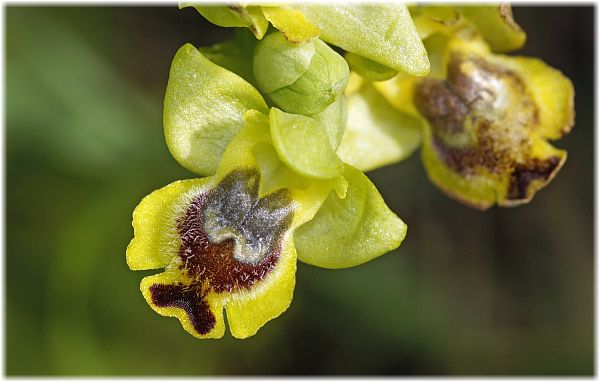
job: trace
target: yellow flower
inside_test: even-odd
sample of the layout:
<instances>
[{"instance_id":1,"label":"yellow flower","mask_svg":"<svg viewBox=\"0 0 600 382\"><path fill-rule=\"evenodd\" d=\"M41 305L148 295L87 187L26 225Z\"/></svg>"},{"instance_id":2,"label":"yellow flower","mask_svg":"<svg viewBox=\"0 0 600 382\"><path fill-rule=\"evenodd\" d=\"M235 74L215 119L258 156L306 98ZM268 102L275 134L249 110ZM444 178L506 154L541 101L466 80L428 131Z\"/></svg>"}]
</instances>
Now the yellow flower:
<instances>
[{"instance_id":1,"label":"yellow flower","mask_svg":"<svg viewBox=\"0 0 600 382\"><path fill-rule=\"evenodd\" d=\"M560 138L572 128L574 121L573 99L574 93L572 83L557 70L534 58L508 56L493 54L486 43L471 29L466 28L449 37L441 34L431 35L425 42L426 46L437 48L430 56L433 71L427 79L419 80L404 76L376 85L389 100L404 112L419 112L425 123L422 153L422 159L429 178L447 194L467 204L484 209L496 203L501 206L514 206L530 201L536 192L554 177L566 160L567 153L552 146L548 141ZM399 91L411 90L412 100Z\"/></svg>"},{"instance_id":2,"label":"yellow flower","mask_svg":"<svg viewBox=\"0 0 600 382\"><path fill-rule=\"evenodd\" d=\"M225 331L223 309L227 310L227 320L233 336L243 338L253 335L261 326L287 309L291 301L295 282L296 254L292 233L297 226L312 218L332 188L325 182L315 182L301 190L268 184L264 159L257 160L253 152L256 148L269 144L268 130L264 128L266 118L256 111L250 111L248 125L234 139L224 154L216 174L206 178L177 181L148 195L136 208L133 215L134 238L128 247L126 257L128 266L133 270L165 268L163 273L146 277L141 281L141 291L148 304L159 314L178 318L186 331L199 338L221 338Z\"/></svg>"},{"instance_id":3,"label":"yellow flower","mask_svg":"<svg viewBox=\"0 0 600 382\"><path fill-rule=\"evenodd\" d=\"M134 225L137 234L127 250L128 265L133 269L166 268L164 273L144 278L141 284L142 293L150 306L161 315L177 317L188 332L199 338L220 338L224 332L223 308L227 306L229 325L234 336L243 338L251 335L268 320L278 315L288 307L292 297L296 256L290 232L295 206L287 190L280 190L262 198L258 197L259 173L251 169L240 169L231 172L217 183L215 177L175 182L151 194L143 200L134 212Z\"/></svg>"}]
</instances>

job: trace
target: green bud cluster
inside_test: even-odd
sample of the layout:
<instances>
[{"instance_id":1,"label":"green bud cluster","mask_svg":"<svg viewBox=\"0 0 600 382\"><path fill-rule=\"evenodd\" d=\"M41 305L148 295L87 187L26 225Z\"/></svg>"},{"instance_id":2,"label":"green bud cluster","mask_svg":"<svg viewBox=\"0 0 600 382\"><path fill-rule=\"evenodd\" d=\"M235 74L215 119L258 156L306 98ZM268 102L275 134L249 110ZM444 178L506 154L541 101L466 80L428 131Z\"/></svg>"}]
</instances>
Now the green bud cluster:
<instances>
[{"instance_id":1,"label":"green bud cluster","mask_svg":"<svg viewBox=\"0 0 600 382\"><path fill-rule=\"evenodd\" d=\"M260 90L266 93L273 103L286 112L308 115L316 114L324 110L340 96L346 87L349 74L349 68L344 58L322 41L318 39L300 44L289 43L281 32L275 32L268 35L256 44L253 59L253 72Z\"/></svg>"}]
</instances>

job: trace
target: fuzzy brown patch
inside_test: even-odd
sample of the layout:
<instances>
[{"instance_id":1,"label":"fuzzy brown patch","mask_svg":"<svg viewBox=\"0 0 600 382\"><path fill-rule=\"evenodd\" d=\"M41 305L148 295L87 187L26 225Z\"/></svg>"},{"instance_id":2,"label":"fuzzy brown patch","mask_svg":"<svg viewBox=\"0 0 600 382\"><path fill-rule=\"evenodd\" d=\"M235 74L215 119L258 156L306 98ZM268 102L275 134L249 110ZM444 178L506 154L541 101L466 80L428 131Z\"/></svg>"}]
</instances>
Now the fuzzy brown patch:
<instances>
[{"instance_id":1,"label":"fuzzy brown patch","mask_svg":"<svg viewBox=\"0 0 600 382\"><path fill-rule=\"evenodd\" d=\"M488 62L479 56L454 53L449 61L446 80L426 79L416 87L415 102L418 109L429 121L432 133L432 145L440 158L449 168L463 175L476 174L481 167L498 175L510 173L518 161L522 161L528 155L532 142L532 134L539 124L538 109L526 90L523 81L513 72Z\"/></svg>"}]
</instances>

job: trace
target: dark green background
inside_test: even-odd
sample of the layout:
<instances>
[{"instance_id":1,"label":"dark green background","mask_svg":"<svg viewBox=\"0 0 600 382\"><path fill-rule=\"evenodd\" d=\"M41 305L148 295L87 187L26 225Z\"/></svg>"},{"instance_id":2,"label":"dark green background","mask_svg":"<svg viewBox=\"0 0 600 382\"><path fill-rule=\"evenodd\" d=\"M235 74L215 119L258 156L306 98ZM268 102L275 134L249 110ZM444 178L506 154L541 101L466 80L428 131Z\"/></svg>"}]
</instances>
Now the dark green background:
<instances>
[{"instance_id":1,"label":"dark green background","mask_svg":"<svg viewBox=\"0 0 600 382\"><path fill-rule=\"evenodd\" d=\"M192 9L178 10L176 6L164 8L6 7L6 293L5 364L8 375L98 375L379 374L459 375L593 374L593 267L594 8L588 7L558 8L514 8L515 17L528 33L528 41L521 54L538 56L570 77L576 88L576 127L556 145L569 151L569 159L557 178L527 206L481 212L464 207L443 195L427 179L417 154L405 162L369 173L390 207L409 224L408 236L401 248L365 265L345 270L326 270L299 264L294 301L289 309L248 340L238 341L228 334L220 341L200 341L187 334L175 319L158 316L147 306L138 289L139 280L149 272L131 272L125 264L125 248L132 236L131 212L144 195L177 179L194 177L170 157L162 134L162 102L171 59L183 42L206 45L225 39L232 31L209 24Z\"/></svg>"}]
</instances>

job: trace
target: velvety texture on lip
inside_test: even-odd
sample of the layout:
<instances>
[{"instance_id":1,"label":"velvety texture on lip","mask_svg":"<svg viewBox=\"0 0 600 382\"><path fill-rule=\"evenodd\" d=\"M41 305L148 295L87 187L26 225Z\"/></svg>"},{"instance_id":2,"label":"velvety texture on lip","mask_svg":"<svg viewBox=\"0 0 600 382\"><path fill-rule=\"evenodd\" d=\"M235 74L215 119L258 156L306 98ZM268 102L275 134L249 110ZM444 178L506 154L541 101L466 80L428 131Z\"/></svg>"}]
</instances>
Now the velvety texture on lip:
<instances>
[{"instance_id":1,"label":"velvety texture on lip","mask_svg":"<svg viewBox=\"0 0 600 382\"><path fill-rule=\"evenodd\" d=\"M206 334L214 327L216 320L205 298L209 291L220 293L249 289L258 281L264 278L277 264L281 249L281 237L290 226L293 215L290 196L286 190L277 191L263 198L258 197L259 174L255 171L247 170L236 170L226 176L215 189L201 194L195 197L178 223L178 230L181 240L181 246L178 253L181 261L179 268L193 281L188 285L177 283L168 285L154 284L150 288L153 303L160 307L176 307L185 310L195 330L201 334Z\"/></svg>"}]
</instances>

